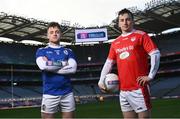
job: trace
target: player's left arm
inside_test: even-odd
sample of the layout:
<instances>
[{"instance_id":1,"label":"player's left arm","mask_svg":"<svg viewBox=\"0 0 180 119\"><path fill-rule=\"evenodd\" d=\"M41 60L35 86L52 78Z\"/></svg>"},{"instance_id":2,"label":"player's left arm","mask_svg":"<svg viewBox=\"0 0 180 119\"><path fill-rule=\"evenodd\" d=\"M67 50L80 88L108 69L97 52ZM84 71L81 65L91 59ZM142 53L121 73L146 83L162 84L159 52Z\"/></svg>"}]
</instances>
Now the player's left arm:
<instances>
[{"instance_id":1,"label":"player's left arm","mask_svg":"<svg viewBox=\"0 0 180 119\"><path fill-rule=\"evenodd\" d=\"M153 42L151 38L146 34L144 34L143 37L143 46L146 52L148 52L148 54L150 57L150 71L148 75L146 76L141 76L137 78L138 84L142 86L143 86L151 80L154 79L155 76L158 70L160 61L160 52L157 47Z\"/></svg>"},{"instance_id":2,"label":"player's left arm","mask_svg":"<svg viewBox=\"0 0 180 119\"><path fill-rule=\"evenodd\" d=\"M107 91L104 84L105 78L106 75L111 72L113 66L116 62L116 53L115 52L113 43L111 43L111 44L108 56L105 62L100 75L100 80L98 81L98 85L101 91L103 92L107 92Z\"/></svg>"},{"instance_id":3,"label":"player's left arm","mask_svg":"<svg viewBox=\"0 0 180 119\"><path fill-rule=\"evenodd\" d=\"M151 51L153 52L149 53L150 57L150 62L151 66L150 71L148 76L150 80L154 79L155 76L158 70L160 62L160 51L158 50L154 50L156 51Z\"/></svg>"},{"instance_id":4,"label":"player's left arm","mask_svg":"<svg viewBox=\"0 0 180 119\"><path fill-rule=\"evenodd\" d=\"M75 59L71 58L69 58L67 62L67 65L57 71L56 72L56 73L61 74L71 74L76 72L77 68L77 63Z\"/></svg>"},{"instance_id":5,"label":"player's left arm","mask_svg":"<svg viewBox=\"0 0 180 119\"><path fill-rule=\"evenodd\" d=\"M143 86L148 82L153 79L154 79L155 76L158 70L160 62L160 51L159 50L156 50L152 51L150 54L149 52L150 58L150 65L151 63L150 71L148 75L149 76L142 76L138 77L138 79L137 80L139 85Z\"/></svg>"}]
</instances>

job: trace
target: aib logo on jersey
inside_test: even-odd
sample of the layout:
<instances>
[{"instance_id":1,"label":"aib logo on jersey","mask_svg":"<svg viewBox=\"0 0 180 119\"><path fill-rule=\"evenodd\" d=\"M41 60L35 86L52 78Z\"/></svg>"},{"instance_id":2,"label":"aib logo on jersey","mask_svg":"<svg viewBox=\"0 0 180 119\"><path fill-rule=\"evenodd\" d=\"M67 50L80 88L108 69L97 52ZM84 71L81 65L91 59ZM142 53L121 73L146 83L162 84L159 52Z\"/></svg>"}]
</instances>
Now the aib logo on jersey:
<instances>
[{"instance_id":1,"label":"aib logo on jersey","mask_svg":"<svg viewBox=\"0 0 180 119\"><path fill-rule=\"evenodd\" d=\"M126 51L124 52L123 52L119 55L120 59L127 59L125 58L129 57L129 53L130 52Z\"/></svg>"}]
</instances>

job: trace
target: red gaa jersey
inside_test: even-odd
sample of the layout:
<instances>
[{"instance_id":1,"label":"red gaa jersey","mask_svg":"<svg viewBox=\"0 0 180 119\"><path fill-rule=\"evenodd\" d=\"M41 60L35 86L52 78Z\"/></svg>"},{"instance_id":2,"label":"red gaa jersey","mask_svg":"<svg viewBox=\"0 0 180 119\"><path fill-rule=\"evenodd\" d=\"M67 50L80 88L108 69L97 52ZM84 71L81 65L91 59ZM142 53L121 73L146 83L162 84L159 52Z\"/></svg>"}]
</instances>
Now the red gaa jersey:
<instances>
[{"instance_id":1,"label":"red gaa jersey","mask_svg":"<svg viewBox=\"0 0 180 119\"><path fill-rule=\"evenodd\" d=\"M120 89L123 90L135 90L141 87L138 84L136 79L140 76L147 76L149 72L148 61L148 54L157 49L157 47L153 42L151 39L145 32L137 30L133 30L133 32L126 36L119 36L116 40L112 42L108 57L108 59L115 60L117 64L118 71L120 83Z\"/></svg>"}]
</instances>

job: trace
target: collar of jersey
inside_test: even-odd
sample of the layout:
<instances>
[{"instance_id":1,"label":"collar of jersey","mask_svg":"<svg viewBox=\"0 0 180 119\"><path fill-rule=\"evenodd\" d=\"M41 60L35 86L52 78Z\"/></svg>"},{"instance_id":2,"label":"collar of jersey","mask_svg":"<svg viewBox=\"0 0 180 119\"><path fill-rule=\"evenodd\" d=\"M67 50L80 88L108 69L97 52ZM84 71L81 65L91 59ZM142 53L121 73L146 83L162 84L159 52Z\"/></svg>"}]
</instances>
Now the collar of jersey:
<instances>
[{"instance_id":1,"label":"collar of jersey","mask_svg":"<svg viewBox=\"0 0 180 119\"><path fill-rule=\"evenodd\" d=\"M48 42L48 46L52 48L61 48L63 46L59 45L53 45L49 43Z\"/></svg>"},{"instance_id":2,"label":"collar of jersey","mask_svg":"<svg viewBox=\"0 0 180 119\"><path fill-rule=\"evenodd\" d=\"M131 34L136 30L134 28L131 32L124 34L120 35L123 37L125 37Z\"/></svg>"}]
</instances>

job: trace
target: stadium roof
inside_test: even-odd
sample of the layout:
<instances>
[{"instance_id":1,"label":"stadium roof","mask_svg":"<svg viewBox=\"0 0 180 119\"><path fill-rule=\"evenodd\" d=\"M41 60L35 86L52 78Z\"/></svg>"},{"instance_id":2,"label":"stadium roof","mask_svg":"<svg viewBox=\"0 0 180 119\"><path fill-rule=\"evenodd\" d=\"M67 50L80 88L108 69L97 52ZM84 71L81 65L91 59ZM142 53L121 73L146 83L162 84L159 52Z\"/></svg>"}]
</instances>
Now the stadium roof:
<instances>
[{"instance_id":1,"label":"stadium roof","mask_svg":"<svg viewBox=\"0 0 180 119\"><path fill-rule=\"evenodd\" d=\"M137 11L135 14L135 21L136 27L144 30L148 32L155 33L159 33L163 31L168 29L180 27L180 2L179 0L177 1L173 0L169 1L162 0L158 0L153 2L153 1L146 4L147 8L143 11Z\"/></svg>"},{"instance_id":2,"label":"stadium roof","mask_svg":"<svg viewBox=\"0 0 180 119\"><path fill-rule=\"evenodd\" d=\"M180 27L180 1L178 0L169 0L171 1L163 0L153 0L151 1L145 5L147 7L142 11L137 9L136 7L130 8L133 13L134 13L135 17L135 27L139 29L143 30L149 33L153 33L157 34L160 33L165 30L173 28L177 28ZM13 15L9 15L5 13L1 12L0 15L0 37L4 37L12 39L19 42L19 41L26 40L32 40L47 43L46 34L46 28L48 23L49 22L39 21L35 19L21 17ZM67 24L61 24L63 31L63 36L61 40L61 41L70 43L74 43L75 41L75 29L80 28L66 25ZM108 32L108 39L113 39L117 37L120 33L120 31L118 27L117 26L116 20L112 20L111 24L107 26L102 26L101 28L107 28ZM93 28L98 28L100 27L90 27Z\"/></svg>"}]
</instances>

